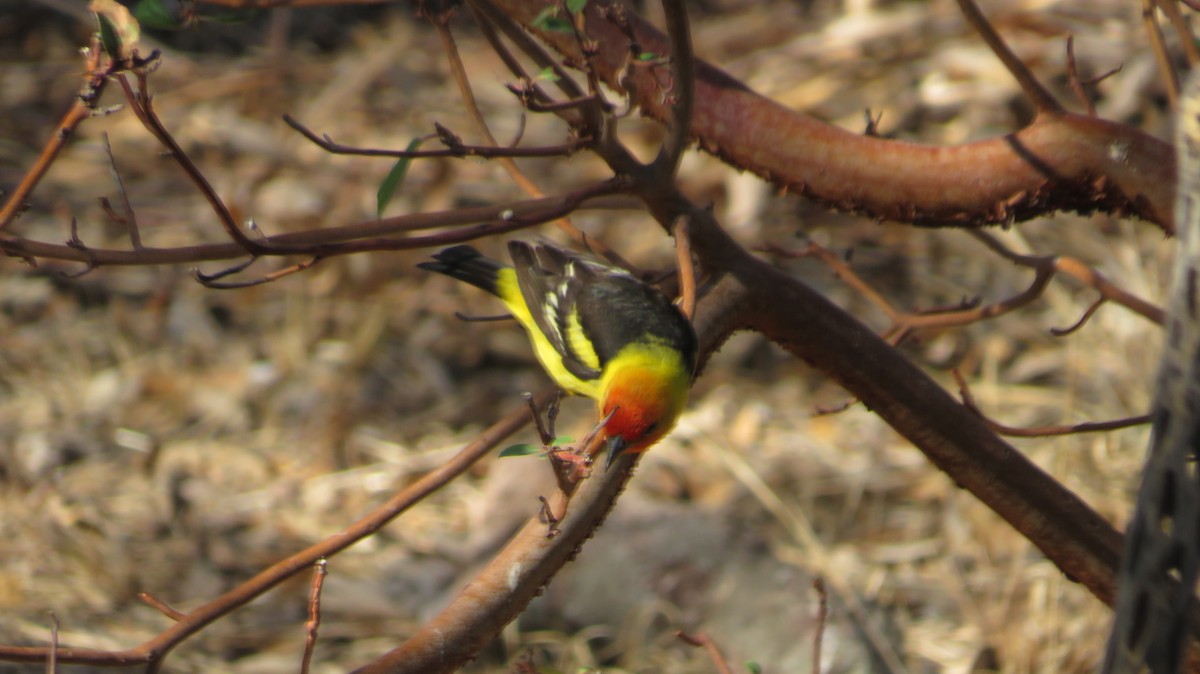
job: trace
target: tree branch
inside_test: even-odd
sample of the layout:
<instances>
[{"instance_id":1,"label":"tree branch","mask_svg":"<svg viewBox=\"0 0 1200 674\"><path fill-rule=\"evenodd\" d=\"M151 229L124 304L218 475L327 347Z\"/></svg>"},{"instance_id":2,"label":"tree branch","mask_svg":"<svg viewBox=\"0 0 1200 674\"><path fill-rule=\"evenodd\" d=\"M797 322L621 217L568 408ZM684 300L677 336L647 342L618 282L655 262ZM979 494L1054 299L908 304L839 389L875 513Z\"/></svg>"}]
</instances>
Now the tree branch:
<instances>
[{"instance_id":1,"label":"tree branch","mask_svg":"<svg viewBox=\"0 0 1200 674\"><path fill-rule=\"evenodd\" d=\"M803 195L829 207L885 219L931 226L975 226L1013 222L1059 210L1087 213L1099 211L1141 217L1173 232L1174 154L1169 144L1127 126L1071 113L1040 115L1030 126L1002 137L953 147L941 147L861 136L792 111L758 94L714 66L696 60L696 105L691 128L701 147L738 168L752 171L778 186ZM604 13L603 3L590 2L586 10L588 36L597 42L599 52L591 61L607 84L623 92L622 73L631 78L636 104L648 115L666 124L672 111L663 100L663 87L650 68L624 69L629 39ZM489 0L571 59L583 59L572 36L533 29L531 23L545 3L516 0ZM667 55L671 48L666 36L629 12L624 19L643 50Z\"/></svg>"}]
</instances>

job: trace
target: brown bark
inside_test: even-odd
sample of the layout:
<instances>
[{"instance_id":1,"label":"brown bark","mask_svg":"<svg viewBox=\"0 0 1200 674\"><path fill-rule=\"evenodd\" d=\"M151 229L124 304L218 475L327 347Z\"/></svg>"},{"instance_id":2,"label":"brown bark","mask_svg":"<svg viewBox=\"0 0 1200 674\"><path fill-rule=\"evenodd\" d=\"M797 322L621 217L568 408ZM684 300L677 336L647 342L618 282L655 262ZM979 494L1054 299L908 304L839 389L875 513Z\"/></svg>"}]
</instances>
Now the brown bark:
<instances>
[{"instance_id":1,"label":"brown bark","mask_svg":"<svg viewBox=\"0 0 1200 674\"><path fill-rule=\"evenodd\" d=\"M895 221L934 226L975 226L1019 221L1058 210L1086 213L1101 211L1140 217L1172 230L1174 187L1174 153L1169 144L1128 126L1070 113L1045 112L1027 128L1002 137L947 148L859 135L786 108L758 94L713 65L697 60L695 106L691 132L702 148L733 164L829 207ZM630 92L644 113L664 123L671 117L667 93L648 68L630 68L631 76L622 80L630 40L605 13L604 4L592 2L586 10L587 35L596 42L598 52L592 62L607 85ZM633 14L622 14L642 51L666 54L671 50L668 37ZM495 5L527 27L547 3L537 0L494 0ZM583 62L574 34L532 31L575 62Z\"/></svg>"}]
</instances>

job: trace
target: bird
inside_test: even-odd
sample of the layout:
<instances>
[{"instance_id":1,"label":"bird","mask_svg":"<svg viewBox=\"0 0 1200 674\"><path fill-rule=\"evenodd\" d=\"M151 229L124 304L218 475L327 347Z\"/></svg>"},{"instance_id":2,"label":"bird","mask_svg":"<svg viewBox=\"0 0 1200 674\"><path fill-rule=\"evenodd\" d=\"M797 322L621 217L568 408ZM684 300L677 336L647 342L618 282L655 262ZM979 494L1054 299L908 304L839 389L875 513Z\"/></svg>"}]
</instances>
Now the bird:
<instances>
[{"instance_id":1,"label":"bird","mask_svg":"<svg viewBox=\"0 0 1200 674\"><path fill-rule=\"evenodd\" d=\"M487 257L468 244L443 249L418 267L463 281L497 296L528 333L538 361L558 386L567 392L595 399L604 437L607 468L621 454L643 452L672 430L686 404L696 368L697 338L692 324L665 295L630 272L585 253L567 250L549 243L514 240L507 245L513 266Z\"/></svg>"}]
</instances>

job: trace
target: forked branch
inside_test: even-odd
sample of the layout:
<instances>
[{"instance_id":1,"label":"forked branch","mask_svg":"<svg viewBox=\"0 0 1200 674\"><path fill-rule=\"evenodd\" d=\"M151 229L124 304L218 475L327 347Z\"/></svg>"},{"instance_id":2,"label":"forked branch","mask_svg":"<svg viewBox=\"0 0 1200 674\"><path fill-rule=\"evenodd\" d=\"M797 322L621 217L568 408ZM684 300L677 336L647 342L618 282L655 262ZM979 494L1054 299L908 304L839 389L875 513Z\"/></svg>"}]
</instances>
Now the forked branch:
<instances>
[{"instance_id":1,"label":"forked branch","mask_svg":"<svg viewBox=\"0 0 1200 674\"><path fill-rule=\"evenodd\" d=\"M690 131L703 148L739 168L749 170L785 189L800 193L826 206L895 221L935 226L974 226L1018 221L1057 210L1087 213L1099 211L1141 217L1172 231L1174 156L1170 145L1125 125L1068 113L1041 114L1030 126L999 138L953 147L938 147L857 135L786 108L758 94L710 64L696 60L696 105ZM648 115L666 124L672 115L663 83L651 69L625 69L630 32L644 51L666 55L672 51L666 36L632 13L624 13L622 27L606 16L606 3L591 2L586 9L586 33L598 46L591 62L607 85L626 92L624 77L628 77L636 105ZM494 5L577 63L583 59L572 36L532 28L533 21L545 3L516 0L472 0L481 5Z\"/></svg>"}]
</instances>

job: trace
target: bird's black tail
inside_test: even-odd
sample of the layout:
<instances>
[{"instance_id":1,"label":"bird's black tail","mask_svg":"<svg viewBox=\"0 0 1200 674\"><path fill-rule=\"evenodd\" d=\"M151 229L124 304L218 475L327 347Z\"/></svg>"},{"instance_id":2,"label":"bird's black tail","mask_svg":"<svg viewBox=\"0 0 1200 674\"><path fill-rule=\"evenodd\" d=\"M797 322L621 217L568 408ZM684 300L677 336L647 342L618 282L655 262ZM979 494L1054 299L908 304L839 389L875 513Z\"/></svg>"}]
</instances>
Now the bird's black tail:
<instances>
[{"instance_id":1,"label":"bird's black tail","mask_svg":"<svg viewBox=\"0 0 1200 674\"><path fill-rule=\"evenodd\" d=\"M419 268L443 274L472 285L499 296L498 283L499 272L504 269L504 265L483 255L469 245L457 245L441 251L433 256L434 260L417 264Z\"/></svg>"}]
</instances>

